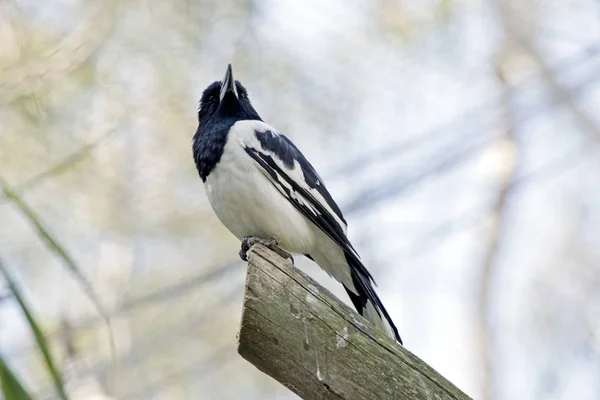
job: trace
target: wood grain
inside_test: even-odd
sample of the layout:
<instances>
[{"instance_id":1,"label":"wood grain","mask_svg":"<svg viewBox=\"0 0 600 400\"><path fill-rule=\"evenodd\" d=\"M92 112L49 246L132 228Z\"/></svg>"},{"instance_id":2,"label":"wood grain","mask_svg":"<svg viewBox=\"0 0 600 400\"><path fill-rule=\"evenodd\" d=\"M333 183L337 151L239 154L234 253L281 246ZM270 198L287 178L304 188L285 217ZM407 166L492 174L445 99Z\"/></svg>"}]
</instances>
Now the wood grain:
<instances>
[{"instance_id":1,"label":"wood grain","mask_svg":"<svg viewBox=\"0 0 600 400\"><path fill-rule=\"evenodd\" d=\"M466 395L424 362L376 328L305 274L292 266L291 261L260 245L256 245L248 252L249 258L242 318L238 347L238 353L264 373L272 377L304 399L470 399Z\"/></svg>"}]
</instances>

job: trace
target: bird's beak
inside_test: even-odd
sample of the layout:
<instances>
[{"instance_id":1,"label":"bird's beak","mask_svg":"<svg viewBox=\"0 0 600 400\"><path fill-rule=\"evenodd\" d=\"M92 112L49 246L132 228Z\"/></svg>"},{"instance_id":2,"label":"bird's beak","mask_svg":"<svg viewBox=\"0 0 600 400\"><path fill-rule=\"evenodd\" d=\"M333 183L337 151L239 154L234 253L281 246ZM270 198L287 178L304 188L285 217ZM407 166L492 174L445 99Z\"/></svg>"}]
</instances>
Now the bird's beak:
<instances>
[{"instance_id":1,"label":"bird's beak","mask_svg":"<svg viewBox=\"0 0 600 400\"><path fill-rule=\"evenodd\" d=\"M234 78L233 77L231 64L228 65L225 76L222 81L222 84L220 92L220 101L223 101L224 98L228 93L232 92L237 99L238 95L236 87Z\"/></svg>"}]
</instances>

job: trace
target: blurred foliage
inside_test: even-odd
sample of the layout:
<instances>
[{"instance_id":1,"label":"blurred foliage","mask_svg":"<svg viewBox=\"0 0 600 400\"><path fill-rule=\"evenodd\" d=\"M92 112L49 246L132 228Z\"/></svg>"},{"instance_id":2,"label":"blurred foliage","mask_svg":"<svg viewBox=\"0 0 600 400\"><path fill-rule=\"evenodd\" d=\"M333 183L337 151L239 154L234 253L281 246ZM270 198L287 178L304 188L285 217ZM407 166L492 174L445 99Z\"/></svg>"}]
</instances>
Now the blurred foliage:
<instances>
[{"instance_id":1,"label":"blurred foliage","mask_svg":"<svg viewBox=\"0 0 600 400\"><path fill-rule=\"evenodd\" d=\"M1 355L0 356L0 385L2 389L2 393L6 399L15 400L31 400L32 398L27 392L21 383L18 379L10 369Z\"/></svg>"},{"instance_id":2,"label":"blurred foliage","mask_svg":"<svg viewBox=\"0 0 600 400\"><path fill-rule=\"evenodd\" d=\"M57 393L61 399L66 400L68 397L65 391L61 374L57 368L53 357L51 354L50 347L44 335L30 309L21 291L2 261L0 259L0 271L12 294L17 301L23 314L26 318L28 323L35 338L36 343L43 356L47 369L51 376ZM28 398L27 394L17 379L8 368L6 364L0 360L1 363L0 368L2 371L2 387L7 399L11 400L13 395L17 398Z\"/></svg>"},{"instance_id":3,"label":"blurred foliage","mask_svg":"<svg viewBox=\"0 0 600 400\"><path fill-rule=\"evenodd\" d=\"M85 277L79 268L63 247L58 243L44 226L37 215L9 185L0 177L0 185L6 197L11 201L21 210L51 251L55 253L63 262L76 279L92 302L104 320L109 332L109 341L111 349L111 354L115 357L116 352L112 330L108 314L94 290ZM24 311L26 309L19 296L16 296L16 287L7 274L3 269L7 280L11 289L19 301ZM29 322L36 335L36 340L38 337L37 331L33 322L28 313L26 313ZM73 164L73 155L65 160L61 165L68 163ZM47 361L53 376L56 376L51 367L51 362ZM57 170L55 166L50 173L56 173ZM45 356L47 353L47 349L41 348ZM90 151L88 146L87 151ZM43 174L48 175L48 173Z\"/></svg>"},{"instance_id":4,"label":"blurred foliage","mask_svg":"<svg viewBox=\"0 0 600 400\"><path fill-rule=\"evenodd\" d=\"M595 399L600 395L597 382L600 327L597 295L600 291L598 151L595 136L599 56L597 6L590 0L572 2L411 0L305 2L257 0L195 1L11 1L0 3L0 194L0 251L37 316L37 326L45 326L47 354L56 354L69 398L293 398L289 393L240 359L235 350L245 266L237 260L238 244L215 217L206 200L190 151L199 95L209 83L222 77L225 64L231 62L263 119L291 137L320 172L349 221L351 238L380 284L379 292L411 349L474 398L483 398L485 380L493 398ZM39 344L25 333L31 327L16 298L9 296L0 301L0 347L3 390L18 390L17 375L34 398L49 398L57 390L39 356ZM479 324L487 325L492 368L485 378L475 337ZM499 215L494 206L503 190L503 176L516 153L518 168ZM311 263L298 258L297 263L342 298L346 294ZM476 312L486 256L492 267L481 315ZM507 115L513 117L515 153L505 145ZM103 329L109 315L116 344L114 351ZM501 216L504 229L493 229Z\"/></svg>"}]
</instances>

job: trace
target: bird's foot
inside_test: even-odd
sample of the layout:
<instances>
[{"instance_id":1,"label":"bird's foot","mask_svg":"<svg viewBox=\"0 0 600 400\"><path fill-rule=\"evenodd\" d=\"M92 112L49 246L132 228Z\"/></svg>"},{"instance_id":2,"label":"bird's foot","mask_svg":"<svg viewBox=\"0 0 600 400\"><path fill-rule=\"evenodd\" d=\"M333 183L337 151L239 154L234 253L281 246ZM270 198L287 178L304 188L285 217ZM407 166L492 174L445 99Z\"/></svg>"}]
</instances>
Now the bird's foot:
<instances>
[{"instance_id":1,"label":"bird's foot","mask_svg":"<svg viewBox=\"0 0 600 400\"><path fill-rule=\"evenodd\" d=\"M266 247L275 252L285 259L289 259L294 263L292 255L278 247L278 242L275 238L265 239L255 236L247 236L242 239L241 248L239 252L240 258L244 261L248 261L247 253L253 245L259 243Z\"/></svg>"}]
</instances>

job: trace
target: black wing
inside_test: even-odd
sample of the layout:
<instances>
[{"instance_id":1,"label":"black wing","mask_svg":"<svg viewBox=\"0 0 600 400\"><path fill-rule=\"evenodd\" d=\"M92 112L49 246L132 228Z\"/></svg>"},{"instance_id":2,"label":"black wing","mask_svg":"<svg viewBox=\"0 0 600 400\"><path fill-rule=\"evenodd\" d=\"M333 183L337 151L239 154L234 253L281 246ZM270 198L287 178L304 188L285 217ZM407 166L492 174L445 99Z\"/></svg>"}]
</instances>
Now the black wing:
<instances>
[{"instance_id":1,"label":"black wing","mask_svg":"<svg viewBox=\"0 0 600 400\"><path fill-rule=\"evenodd\" d=\"M346 235L346 222L339 208L327 190L322 180L313 167L298 149L288 138L281 134L267 130L263 132L258 131L254 132L262 149L246 146L245 151L271 178L272 182L278 189L303 215L317 226L338 245L343 249L350 269L354 285L358 293L353 293L347 288L348 293L353 303L361 315L369 299L385 317L394 331L397 340L402 343L396 328L372 286L373 278L362 262ZM292 174L297 161L303 173L303 182L292 178ZM316 199L310 191L315 190L325 199L326 205ZM281 162L277 163L274 157ZM327 208L333 211L334 216ZM304 201L299 198L298 193Z\"/></svg>"}]
</instances>

